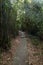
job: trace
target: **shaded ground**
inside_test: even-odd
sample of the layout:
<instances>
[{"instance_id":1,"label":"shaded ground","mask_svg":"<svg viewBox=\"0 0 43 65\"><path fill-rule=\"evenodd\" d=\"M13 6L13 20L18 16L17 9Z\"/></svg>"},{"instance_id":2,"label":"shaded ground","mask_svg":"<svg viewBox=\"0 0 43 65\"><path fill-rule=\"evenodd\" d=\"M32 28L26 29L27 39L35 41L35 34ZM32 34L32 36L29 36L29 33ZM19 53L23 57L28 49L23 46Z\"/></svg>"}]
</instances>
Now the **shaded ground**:
<instances>
[{"instance_id":1,"label":"shaded ground","mask_svg":"<svg viewBox=\"0 0 43 65\"><path fill-rule=\"evenodd\" d=\"M15 39L13 38L11 39L11 49L8 52L5 53L5 52L1 54L0 54L0 65L43 65L43 49L41 49L39 47L36 47L32 43L31 39L30 38L26 38L25 32L21 32L21 31L19 31L19 36L16 37ZM41 46L40 47L41 47Z\"/></svg>"},{"instance_id":2,"label":"shaded ground","mask_svg":"<svg viewBox=\"0 0 43 65\"><path fill-rule=\"evenodd\" d=\"M0 53L0 65L11 65L12 59L12 57L15 53L17 47L18 47L20 39L18 35L15 39L13 37L11 40L11 49L7 52Z\"/></svg>"},{"instance_id":3,"label":"shaded ground","mask_svg":"<svg viewBox=\"0 0 43 65\"><path fill-rule=\"evenodd\" d=\"M32 43L31 39L28 39L28 46L27 44L28 50L28 57L29 65L43 65L43 49L39 48L42 46L38 47L34 46ZM38 46L39 46L39 45L38 44Z\"/></svg>"},{"instance_id":4,"label":"shaded ground","mask_svg":"<svg viewBox=\"0 0 43 65\"><path fill-rule=\"evenodd\" d=\"M12 65L27 65L27 54L28 56L27 47L27 38L24 37L26 37L24 32L20 32L20 44L16 50L16 52L13 57L12 60Z\"/></svg>"}]
</instances>

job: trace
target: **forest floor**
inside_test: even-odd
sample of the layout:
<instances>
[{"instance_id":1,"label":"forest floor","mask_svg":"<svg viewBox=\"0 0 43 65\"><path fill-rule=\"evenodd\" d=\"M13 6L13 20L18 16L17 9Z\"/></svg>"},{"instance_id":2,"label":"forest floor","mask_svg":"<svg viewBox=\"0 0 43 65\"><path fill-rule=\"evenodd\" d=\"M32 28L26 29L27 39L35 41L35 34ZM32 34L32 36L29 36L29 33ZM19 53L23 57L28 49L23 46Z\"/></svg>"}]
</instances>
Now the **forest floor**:
<instances>
[{"instance_id":1,"label":"forest floor","mask_svg":"<svg viewBox=\"0 0 43 65\"><path fill-rule=\"evenodd\" d=\"M39 47L37 47L32 44L32 42L30 38L25 38L25 34L23 34L21 33L20 35L21 35L21 37L19 36L16 37L15 39L14 38L11 39L11 49L8 52L5 53L5 52L4 52L0 54L0 65L43 65L43 49L39 48L42 45L39 45ZM15 63L16 60L16 63ZM23 59L23 58L25 58ZM22 34L22 35L21 34ZM23 37L24 37L24 38ZM19 59L20 58L20 59ZM18 63L18 64L17 64Z\"/></svg>"},{"instance_id":2,"label":"forest floor","mask_svg":"<svg viewBox=\"0 0 43 65\"><path fill-rule=\"evenodd\" d=\"M43 46L43 44L41 44L37 46L33 45L31 39L28 39L28 46L27 44L28 50L28 57L29 65L43 65L43 49L40 48Z\"/></svg>"},{"instance_id":3,"label":"forest floor","mask_svg":"<svg viewBox=\"0 0 43 65\"><path fill-rule=\"evenodd\" d=\"M15 39L13 38L11 38L11 49L10 50L6 52L0 53L0 65L11 65L12 59L12 57L15 53L17 48L20 43L19 44L20 38L18 35Z\"/></svg>"}]
</instances>

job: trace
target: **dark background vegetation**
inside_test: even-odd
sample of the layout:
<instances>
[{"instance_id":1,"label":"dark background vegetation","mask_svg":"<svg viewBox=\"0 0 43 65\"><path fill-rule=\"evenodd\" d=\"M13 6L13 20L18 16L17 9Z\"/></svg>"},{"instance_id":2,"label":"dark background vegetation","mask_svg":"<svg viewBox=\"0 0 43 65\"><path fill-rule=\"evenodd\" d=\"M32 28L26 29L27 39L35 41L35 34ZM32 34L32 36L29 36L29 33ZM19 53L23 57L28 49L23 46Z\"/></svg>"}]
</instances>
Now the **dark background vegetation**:
<instances>
[{"instance_id":1,"label":"dark background vegetation","mask_svg":"<svg viewBox=\"0 0 43 65\"><path fill-rule=\"evenodd\" d=\"M29 3L29 0L23 0L25 1L19 0L18 0L12 4L10 0L0 0L0 47L4 49L9 49L11 45L10 42L10 38L12 34L14 38L18 35L19 30L21 30L25 31L29 34L34 35L32 36L36 36L41 40L43 40L43 1L42 3L33 1L32 2L30 1Z\"/></svg>"}]
</instances>

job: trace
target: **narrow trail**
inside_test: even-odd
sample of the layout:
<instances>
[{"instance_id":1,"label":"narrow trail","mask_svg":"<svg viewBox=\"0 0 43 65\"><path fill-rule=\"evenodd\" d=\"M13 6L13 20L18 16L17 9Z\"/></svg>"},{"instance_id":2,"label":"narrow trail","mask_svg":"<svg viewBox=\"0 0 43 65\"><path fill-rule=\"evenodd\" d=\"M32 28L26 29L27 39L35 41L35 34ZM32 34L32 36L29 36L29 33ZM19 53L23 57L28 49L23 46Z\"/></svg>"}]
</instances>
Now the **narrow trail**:
<instances>
[{"instance_id":1,"label":"narrow trail","mask_svg":"<svg viewBox=\"0 0 43 65\"><path fill-rule=\"evenodd\" d=\"M20 36L21 40L20 38L20 44L17 49L16 52L13 57L12 61L12 65L28 65L26 61L27 61L28 52L27 49L27 39L25 33L20 31L19 34L20 32Z\"/></svg>"}]
</instances>

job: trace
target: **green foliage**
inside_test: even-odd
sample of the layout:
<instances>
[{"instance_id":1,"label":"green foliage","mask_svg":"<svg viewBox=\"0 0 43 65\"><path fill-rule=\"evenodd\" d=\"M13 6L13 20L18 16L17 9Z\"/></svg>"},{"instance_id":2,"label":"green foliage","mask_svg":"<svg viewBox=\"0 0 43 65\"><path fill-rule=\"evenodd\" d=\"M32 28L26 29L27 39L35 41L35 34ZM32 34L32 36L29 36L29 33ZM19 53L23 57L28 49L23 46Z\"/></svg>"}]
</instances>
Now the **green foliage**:
<instances>
[{"instance_id":1,"label":"green foliage","mask_svg":"<svg viewBox=\"0 0 43 65\"><path fill-rule=\"evenodd\" d=\"M36 37L32 38L32 44L37 46L38 45L40 44L40 40L39 42L38 38L34 38Z\"/></svg>"},{"instance_id":2,"label":"green foliage","mask_svg":"<svg viewBox=\"0 0 43 65\"><path fill-rule=\"evenodd\" d=\"M42 4L33 2L33 3L30 4L25 0L24 4L25 14L25 21L24 19L25 23L23 22L22 24L24 25L21 27L25 27L24 30L25 28L28 32L29 33L33 35L35 35L39 36L39 38L43 39L43 13L42 6L43 8Z\"/></svg>"},{"instance_id":3,"label":"green foliage","mask_svg":"<svg viewBox=\"0 0 43 65\"><path fill-rule=\"evenodd\" d=\"M17 34L18 36L19 24L19 23L17 19L17 10L16 5L13 5L11 12L10 24L10 29L12 35L13 33L14 38Z\"/></svg>"},{"instance_id":4,"label":"green foliage","mask_svg":"<svg viewBox=\"0 0 43 65\"><path fill-rule=\"evenodd\" d=\"M19 23L17 19L17 5L15 5L19 2L15 3L14 3L13 7L10 1L11 0L3 0L5 1L1 0L0 3L0 33L1 31L0 35L1 35L0 39L1 43L0 42L0 47L6 50L7 49L8 50L10 48L11 44L10 43L10 39L9 39L11 34L13 34L14 38L17 34L18 36L19 24Z\"/></svg>"},{"instance_id":5,"label":"green foliage","mask_svg":"<svg viewBox=\"0 0 43 65\"><path fill-rule=\"evenodd\" d=\"M0 37L1 41L0 46L6 49L9 47L10 47L9 37L12 33L15 38L17 34L18 35L19 28L20 30L21 28L24 32L24 30L28 32L30 34L37 36L42 39L43 39L43 3L35 2L31 1L33 2L29 3L28 0L19 0L15 1L12 5L10 1L11 0L0 0ZM35 40L36 40L36 39L35 38Z\"/></svg>"},{"instance_id":6,"label":"green foliage","mask_svg":"<svg viewBox=\"0 0 43 65\"><path fill-rule=\"evenodd\" d=\"M17 34L18 36L19 24L20 24L18 20L17 19L17 12L19 11L17 11L19 7L18 3L19 5L19 0L12 5L11 4L10 0L3 0L5 1L1 0L0 3L0 36L1 34L0 41L1 39L0 47L1 47L5 49L9 49L10 45L10 43L9 34L13 34L14 38Z\"/></svg>"},{"instance_id":7,"label":"green foliage","mask_svg":"<svg viewBox=\"0 0 43 65\"><path fill-rule=\"evenodd\" d=\"M8 15L10 10L8 9L11 9L7 6L10 4L10 1L8 0L9 1L5 0L4 1L2 0L0 2L0 10L1 8L0 12L1 16L0 14L0 30L1 34L0 32L1 37L0 40L1 38L0 42L1 40L0 47L1 47L5 49L8 49L8 46L11 44L9 44L8 31L8 21L9 15Z\"/></svg>"}]
</instances>

